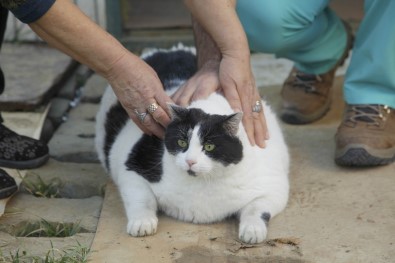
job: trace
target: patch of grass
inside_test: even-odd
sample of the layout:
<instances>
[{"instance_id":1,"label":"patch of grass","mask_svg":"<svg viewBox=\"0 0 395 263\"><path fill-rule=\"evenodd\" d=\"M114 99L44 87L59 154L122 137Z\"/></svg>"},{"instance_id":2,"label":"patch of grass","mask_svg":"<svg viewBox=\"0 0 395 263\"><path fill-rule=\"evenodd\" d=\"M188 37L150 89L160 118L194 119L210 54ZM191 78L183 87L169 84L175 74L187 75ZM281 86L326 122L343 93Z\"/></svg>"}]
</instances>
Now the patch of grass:
<instances>
[{"instance_id":1,"label":"patch of grass","mask_svg":"<svg viewBox=\"0 0 395 263\"><path fill-rule=\"evenodd\" d=\"M59 194L59 190L62 186L62 181L58 178L54 178L50 180L48 181L50 182L45 182L39 175L31 173L30 175L23 178L22 183L23 188L28 192L33 195L37 197L54 198L58 198L62 197Z\"/></svg>"},{"instance_id":2,"label":"patch of grass","mask_svg":"<svg viewBox=\"0 0 395 263\"><path fill-rule=\"evenodd\" d=\"M22 222L15 226L14 230L12 231L14 236L21 237L69 237L81 232L87 232L80 227L80 222L74 223L60 223L50 222L44 219L39 220L41 221L31 222Z\"/></svg>"},{"instance_id":3,"label":"patch of grass","mask_svg":"<svg viewBox=\"0 0 395 263\"><path fill-rule=\"evenodd\" d=\"M91 249L77 242L77 245L68 248L64 250L55 249L51 241L51 248L43 257L30 255L25 251L20 252L18 249L13 255L11 252L9 256L4 256L0 250L0 263L84 263L88 262L88 257Z\"/></svg>"}]
</instances>

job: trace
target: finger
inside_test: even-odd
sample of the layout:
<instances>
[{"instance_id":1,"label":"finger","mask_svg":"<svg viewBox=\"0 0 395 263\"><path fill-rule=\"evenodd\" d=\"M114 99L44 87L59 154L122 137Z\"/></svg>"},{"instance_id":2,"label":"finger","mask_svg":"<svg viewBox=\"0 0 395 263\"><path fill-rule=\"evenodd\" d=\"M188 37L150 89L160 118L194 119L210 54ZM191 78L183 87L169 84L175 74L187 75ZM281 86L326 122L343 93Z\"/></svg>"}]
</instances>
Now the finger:
<instances>
[{"instance_id":1,"label":"finger","mask_svg":"<svg viewBox=\"0 0 395 263\"><path fill-rule=\"evenodd\" d=\"M171 120L169 116L165 110L160 105L155 102L151 102L147 107L147 111L155 121L164 127L167 127Z\"/></svg>"},{"instance_id":2,"label":"finger","mask_svg":"<svg viewBox=\"0 0 395 263\"><path fill-rule=\"evenodd\" d=\"M195 90L190 101L194 101L207 98L213 93L217 90L219 89L219 84L217 79L207 78L207 79L204 83L199 85Z\"/></svg>"},{"instance_id":3,"label":"finger","mask_svg":"<svg viewBox=\"0 0 395 263\"><path fill-rule=\"evenodd\" d=\"M144 120L142 124L150 131L152 132L152 134L161 139L164 139L165 131L163 127L157 122L156 122L152 116L148 114L146 118Z\"/></svg>"},{"instance_id":4,"label":"finger","mask_svg":"<svg viewBox=\"0 0 395 263\"><path fill-rule=\"evenodd\" d=\"M151 136L154 134L149 130L141 123L140 122L138 119L134 118L132 118L133 121L143 132L144 133Z\"/></svg>"},{"instance_id":5,"label":"finger","mask_svg":"<svg viewBox=\"0 0 395 263\"><path fill-rule=\"evenodd\" d=\"M164 135L165 133L164 129L160 124L156 122L150 114L148 114L143 118L145 119L139 119L139 118L135 116L133 119L134 121L141 130L145 133L151 136L154 135L161 139L164 139Z\"/></svg>"},{"instance_id":6,"label":"finger","mask_svg":"<svg viewBox=\"0 0 395 263\"><path fill-rule=\"evenodd\" d=\"M262 130L261 132L259 129L258 135L259 137L263 136L264 138L264 140L268 140L270 136L269 135L268 127L267 126L265 114L264 109L264 104L265 104L262 100L261 96L257 88L256 88L254 92L254 93L253 97L256 98L255 103L258 102L261 104L261 111L259 114L261 118L260 119L259 123L261 124Z\"/></svg>"},{"instance_id":7,"label":"finger","mask_svg":"<svg viewBox=\"0 0 395 263\"><path fill-rule=\"evenodd\" d=\"M254 118L251 109L246 109L244 110L243 111L243 124L248 137L249 141L252 146L255 146L255 142L254 125Z\"/></svg>"},{"instance_id":8,"label":"finger","mask_svg":"<svg viewBox=\"0 0 395 263\"><path fill-rule=\"evenodd\" d=\"M256 143L259 147L264 148L266 147L265 138L266 140L266 123L263 110L259 113L253 112L254 124L254 138Z\"/></svg>"},{"instance_id":9,"label":"finger","mask_svg":"<svg viewBox=\"0 0 395 263\"><path fill-rule=\"evenodd\" d=\"M188 106L191 100L192 95L196 89L195 85L191 84L190 85L188 81L187 83L180 87L172 97L172 98L176 104L184 107Z\"/></svg>"},{"instance_id":10,"label":"finger","mask_svg":"<svg viewBox=\"0 0 395 263\"><path fill-rule=\"evenodd\" d=\"M132 115L129 115L133 122L146 134L151 136L152 134L152 132L144 126L140 120L136 116L134 112Z\"/></svg>"},{"instance_id":11,"label":"finger","mask_svg":"<svg viewBox=\"0 0 395 263\"><path fill-rule=\"evenodd\" d=\"M243 124L245 128L247 135L251 145L255 147L256 142L255 141L255 126L254 121L256 121L256 117L254 113L253 115L252 109L252 105L251 101L252 100L245 97L240 99L242 99L242 108L244 113L243 118Z\"/></svg>"},{"instance_id":12,"label":"finger","mask_svg":"<svg viewBox=\"0 0 395 263\"><path fill-rule=\"evenodd\" d=\"M232 109L236 112L242 112L243 110L240 99L239 95L236 88L234 87L229 88L229 87L227 88L223 88L222 90L226 98Z\"/></svg>"},{"instance_id":13,"label":"finger","mask_svg":"<svg viewBox=\"0 0 395 263\"><path fill-rule=\"evenodd\" d=\"M178 90L171 95L171 99L178 105L179 105L178 102L180 95L182 91L180 87Z\"/></svg>"}]
</instances>

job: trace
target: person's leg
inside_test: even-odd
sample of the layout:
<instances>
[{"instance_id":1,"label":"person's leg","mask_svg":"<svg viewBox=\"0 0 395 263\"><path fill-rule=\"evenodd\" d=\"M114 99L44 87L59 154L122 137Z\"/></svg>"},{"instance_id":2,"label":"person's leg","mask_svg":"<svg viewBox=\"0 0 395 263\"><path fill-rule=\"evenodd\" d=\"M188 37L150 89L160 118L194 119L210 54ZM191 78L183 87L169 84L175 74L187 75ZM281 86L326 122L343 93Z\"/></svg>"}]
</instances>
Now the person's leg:
<instances>
[{"instance_id":1,"label":"person's leg","mask_svg":"<svg viewBox=\"0 0 395 263\"><path fill-rule=\"evenodd\" d=\"M344 94L347 105L343 120L336 134L336 147L335 160L337 164L347 166L369 166L387 164L395 161L395 15L395 1L365 0L365 15L357 33L355 46L348 70L346 74L344 86Z\"/></svg>"},{"instance_id":2,"label":"person's leg","mask_svg":"<svg viewBox=\"0 0 395 263\"><path fill-rule=\"evenodd\" d=\"M20 135L11 130L4 125L0 111L0 167L4 167L20 169L26 169L35 168L42 165L49 159L48 148L44 143L35 139ZM0 51L1 48L5 32L8 10L3 8L0 5ZM5 84L3 72L0 67L0 94L3 92ZM2 184L8 181L6 180L2 181L0 180L0 190L4 185ZM0 171L2 177L6 178L5 171Z\"/></svg>"},{"instance_id":3,"label":"person's leg","mask_svg":"<svg viewBox=\"0 0 395 263\"><path fill-rule=\"evenodd\" d=\"M365 0L365 15L357 33L355 45L349 67L347 71L344 86L344 91L345 101L349 104L378 104L387 105L395 109L395 1Z\"/></svg>"},{"instance_id":4,"label":"person's leg","mask_svg":"<svg viewBox=\"0 0 395 263\"><path fill-rule=\"evenodd\" d=\"M267 53L273 53L278 57L283 57L295 61L295 67L285 82L282 92L283 103L281 118L286 122L296 124L309 123L323 116L329 108L331 97L330 87L332 87L335 70L344 60L351 46L351 30L346 31L343 23L332 10L327 7L329 0L315 0L303 1L285 0L273 1L249 0L238 0L237 11L246 32L252 50Z\"/></svg>"},{"instance_id":5,"label":"person's leg","mask_svg":"<svg viewBox=\"0 0 395 263\"><path fill-rule=\"evenodd\" d=\"M279 57L283 57L294 61L297 68L305 73L316 74L322 74L333 68L343 54L346 44L346 35L341 20L327 7L329 0L310 0L306 1L283 0L273 1L251 0L237 0L237 12L245 30L249 41L250 47L253 51L268 53L272 53Z\"/></svg>"},{"instance_id":6,"label":"person's leg","mask_svg":"<svg viewBox=\"0 0 395 263\"><path fill-rule=\"evenodd\" d=\"M4 199L9 197L16 192L18 188L16 183L13 177L10 176L5 170L1 169L0 170L0 199ZM1 48L5 32L7 18L8 14L8 10L0 6L0 50L2 49ZM4 91L5 81L3 73L0 66L0 95ZM3 120L2 121L1 112L0 115L0 125ZM0 127L0 131L1 131L1 127Z\"/></svg>"}]
</instances>

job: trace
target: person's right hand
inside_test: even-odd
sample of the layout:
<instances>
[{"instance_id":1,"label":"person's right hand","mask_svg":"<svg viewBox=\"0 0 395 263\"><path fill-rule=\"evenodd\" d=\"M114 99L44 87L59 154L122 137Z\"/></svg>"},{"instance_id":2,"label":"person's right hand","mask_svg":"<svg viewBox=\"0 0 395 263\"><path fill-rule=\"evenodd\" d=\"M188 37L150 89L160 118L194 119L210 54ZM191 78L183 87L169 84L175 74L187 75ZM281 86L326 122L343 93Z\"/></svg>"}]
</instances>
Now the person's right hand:
<instances>
[{"instance_id":1,"label":"person's right hand","mask_svg":"<svg viewBox=\"0 0 395 263\"><path fill-rule=\"evenodd\" d=\"M156 136L163 139L164 133L164 128L169 124L170 120L167 103L172 103L170 97L165 93L162 85L156 73L151 67L138 57L127 51L124 55L111 66L106 77L114 91L118 99L132 120L147 134ZM147 111L150 105L157 105L156 110L150 113ZM140 113L147 113L144 118L137 118Z\"/></svg>"},{"instance_id":2,"label":"person's right hand","mask_svg":"<svg viewBox=\"0 0 395 263\"><path fill-rule=\"evenodd\" d=\"M254 112L253 107L257 101L261 104L261 97L255 84L255 80L253 75L249 58L249 55L242 56L241 58L232 56L227 54L223 54L219 70L219 77L223 93L232 108L236 111L243 111L243 124L250 142L252 146L256 144L260 147L265 148L265 140L269 139L269 136L266 124L266 120L262 106L260 112Z\"/></svg>"}]
</instances>

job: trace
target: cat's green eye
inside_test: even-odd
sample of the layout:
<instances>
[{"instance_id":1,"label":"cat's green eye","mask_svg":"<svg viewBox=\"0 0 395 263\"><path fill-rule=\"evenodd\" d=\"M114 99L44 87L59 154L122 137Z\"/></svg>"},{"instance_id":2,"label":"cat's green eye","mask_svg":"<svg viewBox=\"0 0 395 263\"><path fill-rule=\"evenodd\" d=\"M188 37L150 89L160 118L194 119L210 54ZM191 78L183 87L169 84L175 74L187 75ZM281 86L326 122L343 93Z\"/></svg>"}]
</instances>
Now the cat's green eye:
<instances>
[{"instance_id":1,"label":"cat's green eye","mask_svg":"<svg viewBox=\"0 0 395 263\"><path fill-rule=\"evenodd\" d=\"M215 145L210 143L206 143L205 145L204 143L204 150L210 152L208 151L213 151L215 149Z\"/></svg>"},{"instance_id":2,"label":"cat's green eye","mask_svg":"<svg viewBox=\"0 0 395 263\"><path fill-rule=\"evenodd\" d=\"M188 143L184 140L179 139L177 142L180 147L185 148L187 147Z\"/></svg>"}]
</instances>

